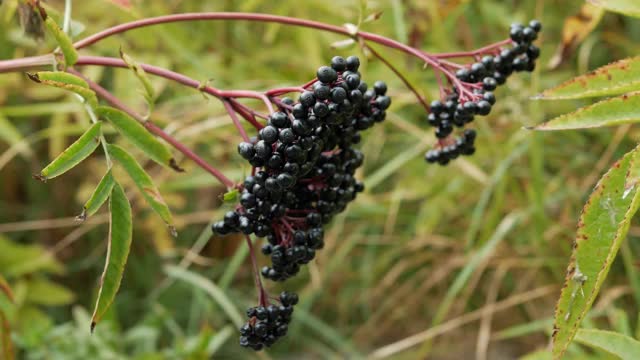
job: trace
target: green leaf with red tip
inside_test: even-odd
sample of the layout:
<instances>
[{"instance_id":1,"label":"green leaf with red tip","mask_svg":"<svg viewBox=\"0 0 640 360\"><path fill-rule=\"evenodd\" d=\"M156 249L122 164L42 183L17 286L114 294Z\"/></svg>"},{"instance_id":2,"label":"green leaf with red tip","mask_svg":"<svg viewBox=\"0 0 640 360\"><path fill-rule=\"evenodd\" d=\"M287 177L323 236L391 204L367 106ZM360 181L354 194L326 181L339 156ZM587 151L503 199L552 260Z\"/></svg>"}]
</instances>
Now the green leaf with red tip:
<instances>
[{"instance_id":1,"label":"green leaf with red tip","mask_svg":"<svg viewBox=\"0 0 640 360\"><path fill-rule=\"evenodd\" d=\"M93 153L99 144L99 137L101 129L101 123L99 122L93 125L77 140L66 149L48 165L35 177L42 181L54 178L63 174L77 165Z\"/></svg>"},{"instance_id":2,"label":"green leaf with red tip","mask_svg":"<svg viewBox=\"0 0 640 360\"><path fill-rule=\"evenodd\" d=\"M640 3L636 0L587 0L591 3L595 5L603 8L609 11L620 13L624 15L632 16L636 17L640 17Z\"/></svg>"},{"instance_id":3,"label":"green leaf with red tip","mask_svg":"<svg viewBox=\"0 0 640 360\"><path fill-rule=\"evenodd\" d=\"M576 77L550 89L546 90L536 98L538 99L548 100L563 99L577 99L582 98L618 95L640 90L640 57L634 57L615 62L597 69L587 74Z\"/></svg>"},{"instance_id":4,"label":"green leaf with red tip","mask_svg":"<svg viewBox=\"0 0 640 360\"><path fill-rule=\"evenodd\" d=\"M629 180L635 170L640 159L639 146L615 163L600 180L583 209L578 225L578 229L573 252L567 271L566 281L556 308L554 325L552 351L554 359L561 359L598 294L619 249L627 234L631 220L640 205L640 195L639 186L627 187L630 182L636 182L638 178Z\"/></svg>"},{"instance_id":5,"label":"green leaf with red tip","mask_svg":"<svg viewBox=\"0 0 640 360\"><path fill-rule=\"evenodd\" d=\"M107 147L109 154L123 167L140 191L147 202L166 224L171 232L175 237L176 231L173 225L173 219L169 208L162 197L159 190L150 177L132 156L124 149L116 145L109 144Z\"/></svg>"},{"instance_id":6,"label":"green leaf with red tip","mask_svg":"<svg viewBox=\"0 0 640 360\"><path fill-rule=\"evenodd\" d=\"M115 184L115 180L112 175L111 169L110 168L103 177L92 194L88 201L84 205L82 213L76 217L76 220L80 221L84 221L91 215L95 214L104 203L109 197Z\"/></svg>"},{"instance_id":7,"label":"green leaf with red tip","mask_svg":"<svg viewBox=\"0 0 640 360\"><path fill-rule=\"evenodd\" d=\"M96 109L96 113L103 118L107 119L121 134L153 160L159 164L177 171L183 171L178 166L169 149L155 137L144 128L145 127L126 113L113 107L101 106Z\"/></svg>"},{"instance_id":8,"label":"green leaf with red tip","mask_svg":"<svg viewBox=\"0 0 640 360\"><path fill-rule=\"evenodd\" d=\"M103 317L113 302L119 289L132 242L132 214L129 202L121 186L116 182L113 187L110 198L110 216L108 246L104 270L101 279L101 284L91 322L91 331Z\"/></svg>"},{"instance_id":9,"label":"green leaf with red tip","mask_svg":"<svg viewBox=\"0 0 640 360\"><path fill-rule=\"evenodd\" d=\"M60 71L40 71L42 72L31 73L27 73L28 77L32 80L36 82L70 91L80 95L90 106L94 108L98 106L98 100L94 91L90 89L88 85L84 79L68 73Z\"/></svg>"},{"instance_id":10,"label":"green leaf with red tip","mask_svg":"<svg viewBox=\"0 0 640 360\"><path fill-rule=\"evenodd\" d=\"M533 130L546 131L581 129L594 128L620 125L640 122L640 92L637 92L604 100L596 103L592 105L581 108L574 112L562 115L536 126L529 128Z\"/></svg>"}]
</instances>

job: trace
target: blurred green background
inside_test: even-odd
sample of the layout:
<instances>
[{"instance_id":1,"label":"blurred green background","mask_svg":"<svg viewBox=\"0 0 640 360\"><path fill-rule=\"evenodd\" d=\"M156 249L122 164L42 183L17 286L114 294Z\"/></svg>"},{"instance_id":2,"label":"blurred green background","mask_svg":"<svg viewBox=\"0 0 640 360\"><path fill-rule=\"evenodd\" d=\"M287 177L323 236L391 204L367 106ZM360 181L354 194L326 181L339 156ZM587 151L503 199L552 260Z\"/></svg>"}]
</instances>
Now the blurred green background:
<instances>
[{"instance_id":1,"label":"blurred green background","mask_svg":"<svg viewBox=\"0 0 640 360\"><path fill-rule=\"evenodd\" d=\"M396 359L514 359L547 347L555 304L565 274L578 215L593 185L610 164L640 140L640 131L629 126L580 132L534 133L522 128L584 105L582 101L538 102L529 99L542 90L587 70L640 52L640 22L607 13L599 25L557 69L549 70L546 65L560 43L563 21L578 12L583 1L457 1L369 0L369 13L382 11L382 18L361 27L435 53L476 48L507 37L509 23L537 18L543 22L542 57L535 73L515 76L497 93L498 101L491 115L473 123L478 132L477 154L444 167L426 165L422 155L435 142L423 109L397 78L377 60L365 60L361 68L365 81L386 80L394 101L386 122L365 134L361 146L367 157L359 174L368 190L327 228L326 247L312 264L284 286L302 296L287 338L258 356L239 347L233 317L255 302L250 263L241 237L213 238L208 224L230 208L219 201L224 188L187 159L180 163L189 172L180 175L146 164L175 215L179 236L174 239L135 191L129 191L134 209L134 243L122 286L108 319L99 324L94 335L89 335L89 320L106 251L106 209L81 226L73 220L106 169L101 151L64 176L44 184L30 178L82 133L90 121L79 102L68 93L32 84L22 73L0 75L0 124L10 122L19 132L0 135L0 272L8 279L17 299L9 315L19 359L140 359L349 358L383 356ZM109 38L81 53L117 57L119 47L139 61L169 68L224 89L264 89L305 83L334 55L362 54L358 48L330 48L342 36L273 24L205 21L156 26ZM358 22L360 0L322 1L133 1L129 10L106 0L73 1L73 32L76 39L116 24L140 18L182 12L217 11L251 11L307 18L338 25ZM235 152L239 137L219 101L159 78L151 78L159 98L151 119L237 181L250 169ZM637 335L640 298L637 257L640 227L634 225L586 325ZM47 53L55 46L51 38L37 41L24 34L10 0L0 6L0 60ZM146 109L138 81L127 70L86 67L83 72L140 111ZM399 66L430 99L439 92L431 71L403 54L376 46L383 55ZM569 355L576 358L608 358L575 346ZM48 6L62 14L64 1L47 1ZM275 294L283 285L268 282L269 289ZM220 307L226 298L235 309ZM108 138L120 142L112 131Z\"/></svg>"}]
</instances>

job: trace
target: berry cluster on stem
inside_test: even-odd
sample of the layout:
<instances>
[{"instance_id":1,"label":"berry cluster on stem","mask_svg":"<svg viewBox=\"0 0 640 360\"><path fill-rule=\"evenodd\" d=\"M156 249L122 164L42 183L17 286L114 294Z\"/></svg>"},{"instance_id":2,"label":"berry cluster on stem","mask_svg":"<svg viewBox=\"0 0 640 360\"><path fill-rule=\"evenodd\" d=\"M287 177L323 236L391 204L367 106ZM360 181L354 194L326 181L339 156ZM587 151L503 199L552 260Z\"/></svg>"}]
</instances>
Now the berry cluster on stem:
<instances>
[{"instance_id":1,"label":"berry cluster on stem","mask_svg":"<svg viewBox=\"0 0 640 360\"><path fill-rule=\"evenodd\" d=\"M467 129L457 138L452 136L455 128L463 128L474 120L474 116L488 116L497 100L493 92L497 87L506 83L508 77L515 72L530 71L535 69L536 61L540 54L540 49L531 43L537 38L542 28L541 22L533 19L528 26L513 24L510 31L510 39L495 46L489 46L471 53L460 53L450 57L460 57L469 55L478 61L470 64L462 65L443 60L448 70L445 74L449 82L450 88L440 87L441 99L432 101L426 123L435 128L435 134L438 140L436 147L425 154L425 160L429 163L436 163L445 165L459 156L467 156L476 152L474 143L476 136L475 130ZM455 75L451 76L454 69ZM511 48L505 47L511 44Z\"/></svg>"},{"instance_id":2,"label":"berry cluster on stem","mask_svg":"<svg viewBox=\"0 0 640 360\"><path fill-rule=\"evenodd\" d=\"M361 140L360 132L384 120L391 102L385 82L377 81L370 87L362 81L357 57L332 58L330 66L320 67L314 79L301 86L277 88L263 92L244 90L221 90L178 73L147 64L138 64L149 74L166 78L215 97L221 101L243 140L238 146L238 153L252 165L251 175L236 183L156 125L138 115L105 89L88 79L88 83L98 96L143 123L148 131L162 138L229 188L241 190L240 204L212 227L220 235L236 232L244 233L250 253L258 296L258 305L247 310L248 321L240 330L240 345L256 350L271 346L286 333L298 296L284 291L274 303L262 285L261 276L274 281L283 281L299 272L300 266L310 262L324 245L324 226L365 188L354 176L355 170L363 164L364 155L355 147ZM459 156L472 155L475 151L476 130L462 129L459 137L454 137L454 128L464 128L476 116L488 116L496 100L493 91L513 73L533 70L541 51L533 44L542 28L540 22L533 20L526 26L516 24L511 27L510 38L472 51L431 54L377 34L314 21L267 14L221 12L175 14L132 21L112 27L74 43L75 49L81 49L113 35L148 26L182 21L235 20L278 23L314 29L350 37L399 77L428 113L427 122L436 129L437 145L424 156L427 162L445 164ZM401 51L422 61L434 71L439 84L440 98L430 103L394 65L373 48L372 43ZM55 54L0 61L0 73L25 70L54 64ZM121 59L80 55L74 66L90 65L127 68L127 64ZM250 235L267 238L261 252L270 257L271 265L259 269ZM247 98L262 101L266 114L238 101ZM258 132L256 136L249 135L241 123L242 118ZM459 64L449 60L457 58L473 58L475 63ZM290 93L300 93L296 100L283 96ZM75 68L69 67L65 71L82 76Z\"/></svg>"},{"instance_id":3,"label":"berry cluster on stem","mask_svg":"<svg viewBox=\"0 0 640 360\"><path fill-rule=\"evenodd\" d=\"M254 137L243 136L244 141L238 144L238 153L251 164L252 170L241 185L240 204L212 226L214 232L221 235L237 232L266 238L267 242L262 248L262 253L270 257L271 265L263 267L260 272L263 277L276 281L283 281L298 273L301 266L314 259L316 252L324 247L324 226L335 215L345 210L349 202L353 201L358 193L364 191L364 184L354 179L355 170L363 164L364 155L354 147L361 139L360 132L384 120L392 100L386 95L387 85L379 80L370 88L361 78L359 57L353 56L346 58L335 56L329 66L322 66L317 71L315 79L300 87L279 89L266 92L279 108L267 116L267 122ZM271 345L277 336L273 333L270 341L250 341L251 337L241 336L241 344L255 349ZM288 97L276 98L292 90L300 92L297 102ZM246 328L255 320L251 316Z\"/></svg>"}]
</instances>

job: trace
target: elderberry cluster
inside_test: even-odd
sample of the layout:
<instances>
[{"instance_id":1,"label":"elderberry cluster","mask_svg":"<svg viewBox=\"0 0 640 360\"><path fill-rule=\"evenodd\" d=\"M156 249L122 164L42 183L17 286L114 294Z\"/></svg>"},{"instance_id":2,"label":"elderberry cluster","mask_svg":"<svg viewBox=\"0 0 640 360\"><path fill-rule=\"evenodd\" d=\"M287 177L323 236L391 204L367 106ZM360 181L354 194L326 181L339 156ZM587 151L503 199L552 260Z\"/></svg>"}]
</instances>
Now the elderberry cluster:
<instances>
[{"instance_id":1,"label":"elderberry cluster","mask_svg":"<svg viewBox=\"0 0 640 360\"><path fill-rule=\"evenodd\" d=\"M238 153L253 166L253 174L245 178L239 204L235 210L226 213L223 220L215 223L211 229L219 235L240 232L267 238L268 243L262 247L262 252L270 257L272 266L266 266L260 271L263 277L276 281L283 281L298 273L301 265L308 263L324 245L324 226L335 215L345 210L348 203L355 199L356 194L364 190L364 185L355 179L354 173L363 163L364 155L353 147L361 141L360 132L384 120L392 100L386 95L387 85L379 80L370 89L358 72L360 61L355 55L345 58L335 56L330 65L318 68L315 81L303 91L297 101L285 98L278 103L279 109L268 117L267 125L260 130L257 137L238 145Z\"/></svg>"},{"instance_id":2,"label":"elderberry cluster","mask_svg":"<svg viewBox=\"0 0 640 360\"><path fill-rule=\"evenodd\" d=\"M438 149L434 149L430 150L426 153L425 158L428 163L439 163L444 165L461 155L471 155L475 152L475 148L474 144L476 136L476 131L472 129L465 129L461 137L456 138L454 143Z\"/></svg>"},{"instance_id":3,"label":"elderberry cluster","mask_svg":"<svg viewBox=\"0 0 640 360\"><path fill-rule=\"evenodd\" d=\"M464 128L466 124L471 123L476 115L483 116L489 115L496 100L493 91L499 86L504 84L509 76L515 72L530 71L535 69L536 61L540 54L540 49L531 43L537 38L542 26L538 20L532 20L527 27L516 23L511 26L510 35L513 45L510 49L497 50L494 55L486 55L477 62L473 63L458 70L455 75L456 79L452 91L442 99L433 101L427 119L428 124L436 128L435 134L438 139L438 146L426 153L425 160L430 163L437 163L444 165L461 155L472 155L475 151L474 143L475 137L475 132L465 132L461 137L455 138L450 137L455 127Z\"/></svg>"},{"instance_id":4,"label":"elderberry cluster","mask_svg":"<svg viewBox=\"0 0 640 360\"><path fill-rule=\"evenodd\" d=\"M273 345L280 337L285 336L288 331L288 326L294 310L294 305L298 304L298 298L297 294L284 291L279 296L280 306L274 305L260 306L249 308L246 313L249 320L240 329L240 345L258 351L264 348Z\"/></svg>"}]
</instances>

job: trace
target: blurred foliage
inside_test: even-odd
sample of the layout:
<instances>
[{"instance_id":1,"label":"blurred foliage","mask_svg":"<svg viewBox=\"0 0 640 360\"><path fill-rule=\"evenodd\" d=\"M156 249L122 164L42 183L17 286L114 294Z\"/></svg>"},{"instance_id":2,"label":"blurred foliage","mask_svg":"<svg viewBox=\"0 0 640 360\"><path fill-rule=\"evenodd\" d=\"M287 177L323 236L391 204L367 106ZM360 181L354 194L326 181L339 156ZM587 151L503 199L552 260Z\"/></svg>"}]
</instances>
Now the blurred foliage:
<instances>
[{"instance_id":1,"label":"blurred foliage","mask_svg":"<svg viewBox=\"0 0 640 360\"><path fill-rule=\"evenodd\" d=\"M363 28L436 52L472 49L506 37L510 22L539 18L544 24L542 65L530 76L515 77L499 92L493 115L478 122L478 154L447 167L427 166L421 157L433 141L422 111L409 91L379 61L366 61L361 69L366 80L386 79L394 100L386 124L364 135L365 165L359 174L368 189L327 231L326 246L315 261L287 286L298 291L302 300L287 338L262 357L321 358L366 355L403 339L413 340L416 345L390 356L399 359L515 358L545 348L579 213L593 185L607 167L640 140L640 132L634 127L565 133L533 133L521 129L590 103L579 99L550 104L529 101L530 97L577 74L640 52L640 22L608 13L555 71L544 67L560 43L564 20L579 11L583 1L510 0L456 1L383 0L369 2L370 11L382 11L381 18ZM17 301L9 314L19 358L47 359L172 358L248 358L253 356L238 347L235 327L218 300L206 291L213 283L240 312L255 300L247 252L239 237L213 238L206 224L231 206L222 202L223 187L188 161L179 161L188 174L176 174L149 162L144 164L173 211L180 236L174 240L138 194L131 192L134 221L134 242L119 296L94 336L89 336L87 309L94 303L106 247L107 219L102 211L80 226L73 221L106 170L102 155L95 155L62 177L43 184L30 178L82 133L90 122L79 101L65 92L33 84L22 74L1 74L0 83L0 272L11 285ZM343 37L274 24L205 21L165 25L136 30L83 50L83 54L119 56L119 48L137 60L168 68L226 89L260 89L304 83L334 55L357 53L357 48L332 49L330 45ZM131 10L108 0L74 1L72 31L76 39L119 23L150 16L194 11L254 11L306 18L337 24L358 23L359 0L278 2L261 0L235 1L131 1ZM219 101L203 99L202 94L151 76L156 102L150 117L236 181L249 169L234 151L239 138ZM634 222L602 292L584 326L621 331L637 336L640 289L636 257L640 227ZM33 40L20 29L15 0L4 0L0 6L0 60L46 53L54 47L53 39ZM139 81L130 71L87 67L82 72L143 113L147 107ZM405 71L426 95L438 94L432 72L397 52L376 48ZM170 276L162 268L176 264L207 279L198 286ZM569 358L606 358L605 354L572 345ZM50 0L47 7L62 14L65 2ZM111 142L127 144L113 133L106 135ZM274 294L281 287L269 284Z\"/></svg>"}]
</instances>

